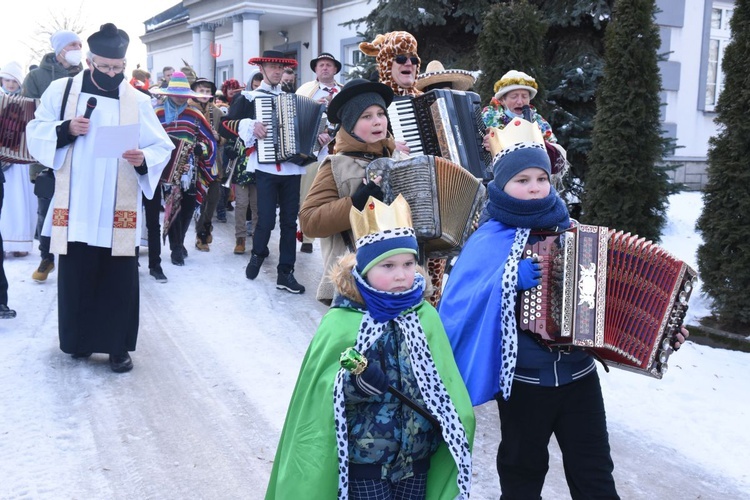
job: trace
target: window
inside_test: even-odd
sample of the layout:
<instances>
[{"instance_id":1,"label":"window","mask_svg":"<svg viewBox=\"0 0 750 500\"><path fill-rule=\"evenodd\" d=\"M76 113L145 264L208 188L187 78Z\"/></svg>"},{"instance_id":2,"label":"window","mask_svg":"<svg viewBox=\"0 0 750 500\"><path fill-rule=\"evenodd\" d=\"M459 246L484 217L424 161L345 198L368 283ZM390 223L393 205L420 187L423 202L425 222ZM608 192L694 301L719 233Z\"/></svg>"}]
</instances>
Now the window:
<instances>
[{"instance_id":1,"label":"window","mask_svg":"<svg viewBox=\"0 0 750 500\"><path fill-rule=\"evenodd\" d=\"M363 40L358 37L353 37L341 40L341 52L343 56L343 70L340 75L343 84L344 83L353 77L349 74L355 72L360 73L365 69L360 66L365 56L359 49L359 43Z\"/></svg>"},{"instance_id":2,"label":"window","mask_svg":"<svg viewBox=\"0 0 750 500\"><path fill-rule=\"evenodd\" d=\"M705 99L705 110L710 112L714 110L724 84L724 77L721 65L726 45L730 42L731 34L729 24L733 11L733 6L728 4L722 4L715 2L711 11L710 28L710 36L708 50L708 56L706 76Z\"/></svg>"}]
</instances>

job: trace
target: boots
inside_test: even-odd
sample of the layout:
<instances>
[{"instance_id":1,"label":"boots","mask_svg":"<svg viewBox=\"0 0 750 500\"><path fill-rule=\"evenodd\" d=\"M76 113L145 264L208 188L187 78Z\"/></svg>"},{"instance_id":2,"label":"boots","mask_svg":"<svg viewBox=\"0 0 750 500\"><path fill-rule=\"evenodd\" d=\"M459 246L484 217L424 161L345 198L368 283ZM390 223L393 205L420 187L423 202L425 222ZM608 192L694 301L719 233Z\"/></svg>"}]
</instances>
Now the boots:
<instances>
[{"instance_id":1,"label":"boots","mask_svg":"<svg viewBox=\"0 0 750 500\"><path fill-rule=\"evenodd\" d=\"M206 252L210 251L208 237L209 239L209 235L206 231L202 231L198 233L197 232L195 246L199 251Z\"/></svg>"},{"instance_id":2,"label":"boots","mask_svg":"<svg viewBox=\"0 0 750 500\"><path fill-rule=\"evenodd\" d=\"M246 238L244 237L240 237L236 238L236 245L234 249L234 254L240 255L245 253L246 249Z\"/></svg>"}]
</instances>

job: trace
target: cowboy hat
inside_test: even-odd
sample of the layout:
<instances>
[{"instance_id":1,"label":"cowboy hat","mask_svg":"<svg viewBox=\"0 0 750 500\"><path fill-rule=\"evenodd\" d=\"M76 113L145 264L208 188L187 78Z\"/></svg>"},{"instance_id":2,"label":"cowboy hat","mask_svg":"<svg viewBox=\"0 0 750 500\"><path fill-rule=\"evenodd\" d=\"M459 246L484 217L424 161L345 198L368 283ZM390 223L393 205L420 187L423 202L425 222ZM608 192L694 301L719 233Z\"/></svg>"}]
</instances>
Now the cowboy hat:
<instances>
[{"instance_id":1,"label":"cowboy hat","mask_svg":"<svg viewBox=\"0 0 750 500\"><path fill-rule=\"evenodd\" d=\"M452 69L446 70L440 61L434 60L427 65L425 73L419 75L415 87L421 91L430 86L442 83L451 83L450 89L465 91L470 89L474 84L476 79L469 71L456 69Z\"/></svg>"}]
</instances>

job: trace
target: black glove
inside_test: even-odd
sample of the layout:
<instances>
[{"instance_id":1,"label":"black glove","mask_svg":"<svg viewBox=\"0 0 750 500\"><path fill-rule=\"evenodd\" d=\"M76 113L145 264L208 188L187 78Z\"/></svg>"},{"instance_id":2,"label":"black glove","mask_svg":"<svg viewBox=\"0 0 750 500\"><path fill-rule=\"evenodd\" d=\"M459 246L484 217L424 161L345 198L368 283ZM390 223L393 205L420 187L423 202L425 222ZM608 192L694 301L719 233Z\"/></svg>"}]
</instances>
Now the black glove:
<instances>
[{"instance_id":1,"label":"black glove","mask_svg":"<svg viewBox=\"0 0 750 500\"><path fill-rule=\"evenodd\" d=\"M224 155L228 160L232 160L238 157L239 156L237 150L233 147L225 147L224 150Z\"/></svg>"},{"instance_id":2,"label":"black glove","mask_svg":"<svg viewBox=\"0 0 750 500\"><path fill-rule=\"evenodd\" d=\"M355 375L354 380L356 390L366 396L375 396L380 395L386 392L389 385L386 375L380 367L378 363L373 363L368 361L368 367L359 375Z\"/></svg>"},{"instance_id":3,"label":"black glove","mask_svg":"<svg viewBox=\"0 0 750 500\"><path fill-rule=\"evenodd\" d=\"M516 287L516 291L521 291L533 288L541 284L542 278L542 272L541 263L531 258L529 258L520 260L518 267L518 279Z\"/></svg>"},{"instance_id":4,"label":"black glove","mask_svg":"<svg viewBox=\"0 0 750 500\"><path fill-rule=\"evenodd\" d=\"M371 180L369 183L360 185L358 189L351 196L353 206L359 210L363 210L369 197L372 196L381 201L383 200L383 190Z\"/></svg>"}]
</instances>

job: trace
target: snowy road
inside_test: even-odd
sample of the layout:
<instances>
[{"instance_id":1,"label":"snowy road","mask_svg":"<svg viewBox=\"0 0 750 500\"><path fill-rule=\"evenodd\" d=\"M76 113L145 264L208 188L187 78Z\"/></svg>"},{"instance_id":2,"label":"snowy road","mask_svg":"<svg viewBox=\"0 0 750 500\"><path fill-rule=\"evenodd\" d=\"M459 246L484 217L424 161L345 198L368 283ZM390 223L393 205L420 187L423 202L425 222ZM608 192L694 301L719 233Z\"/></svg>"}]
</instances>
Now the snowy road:
<instances>
[{"instance_id":1,"label":"snowy road","mask_svg":"<svg viewBox=\"0 0 750 500\"><path fill-rule=\"evenodd\" d=\"M296 278L308 288L308 293L298 297L275 289L275 257L268 258L257 280L250 282L243 275L248 256L234 256L233 213L228 224L217 224L210 253L197 252L190 233L186 241L190 254L183 269L170 265L166 249L163 267L170 282L160 285L148 276L146 249L141 250L141 331L132 373L112 374L105 355L95 355L88 361L74 360L57 349L56 273L51 274L48 284L38 285L29 278L38 261L38 255L5 259L10 283L10 306L18 310L18 319L0 321L0 401L0 499L262 499L287 405L305 349L325 309L313 299L321 268L320 249L311 255L298 254ZM601 371L610 418L610 430L617 484L622 498L703 499L750 498L750 481L743 465L729 472L723 468L728 450L706 450L707 457L685 456L680 440L653 442L653 430L627 424L619 414L628 403L610 405L616 383L608 384L606 379L623 375ZM489 404L477 409L478 426L475 446L473 498L492 499L500 497L494 465L499 429L495 405ZM550 471L544 491L544 498L569 498L558 453L553 447ZM686 415L674 415L675 425L685 429L684 439L695 439L691 432L731 433L717 428L705 432ZM276 253L278 234L273 232L271 250ZM655 409L654 419L663 419L663 409ZM699 398L695 405L714 404ZM668 376L689 376L676 370ZM739 446L746 447L747 437L741 437ZM745 448L738 460L748 456Z\"/></svg>"}]
</instances>

